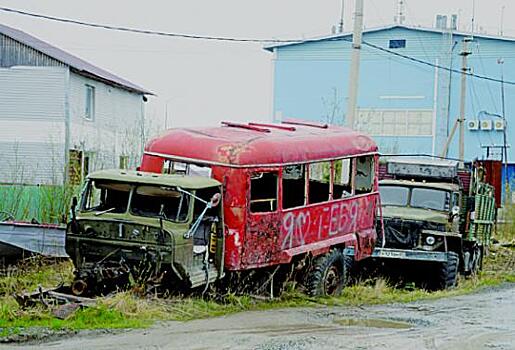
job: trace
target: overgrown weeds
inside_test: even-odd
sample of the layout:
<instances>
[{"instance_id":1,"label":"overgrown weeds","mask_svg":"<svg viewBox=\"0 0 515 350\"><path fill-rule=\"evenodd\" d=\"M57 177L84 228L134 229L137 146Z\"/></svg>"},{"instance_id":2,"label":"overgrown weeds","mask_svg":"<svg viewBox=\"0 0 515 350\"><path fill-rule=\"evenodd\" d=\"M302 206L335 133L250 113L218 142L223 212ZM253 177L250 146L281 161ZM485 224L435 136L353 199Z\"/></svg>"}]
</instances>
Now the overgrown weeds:
<instances>
[{"instance_id":1,"label":"overgrown weeds","mask_svg":"<svg viewBox=\"0 0 515 350\"><path fill-rule=\"evenodd\" d=\"M500 212L500 218L501 224L499 224L495 233L494 238L498 241L502 243L508 244L510 243L515 245L515 203L510 205L506 205Z\"/></svg>"},{"instance_id":2,"label":"overgrown weeds","mask_svg":"<svg viewBox=\"0 0 515 350\"><path fill-rule=\"evenodd\" d=\"M0 220L13 218L20 221L28 221L35 220L41 223L61 223L66 222L66 217L62 216L68 212L70 202L72 197L77 194L78 187L69 185L27 185L14 184L10 185L0 185L0 198L3 198L0 202Z\"/></svg>"},{"instance_id":3,"label":"overgrown weeds","mask_svg":"<svg viewBox=\"0 0 515 350\"><path fill-rule=\"evenodd\" d=\"M366 280L345 288L342 296L334 298L313 298L302 293L293 285L289 285L280 297L272 300L266 300L247 295L239 296L231 293L203 298L192 297L163 299L152 297L142 297L137 293L129 291L98 299L96 305L76 311L63 320L54 317L50 309L41 305L29 308L21 308L12 296L13 293L34 290L40 285L44 287L51 287L70 280L72 276L72 266L68 261L49 264L45 261L29 261L0 278L0 339L6 339L35 327L41 327L55 331L60 330L136 328L147 327L160 320L168 320L183 321L224 315L244 311L291 307L346 306L357 306L388 303L402 303L418 300L439 298L466 294L485 287L498 285L504 282L515 283L515 250L497 245L492 248L489 256L485 259L484 270L480 276L460 280L459 287L451 290L432 292L410 287L397 288L385 279Z\"/></svg>"}]
</instances>

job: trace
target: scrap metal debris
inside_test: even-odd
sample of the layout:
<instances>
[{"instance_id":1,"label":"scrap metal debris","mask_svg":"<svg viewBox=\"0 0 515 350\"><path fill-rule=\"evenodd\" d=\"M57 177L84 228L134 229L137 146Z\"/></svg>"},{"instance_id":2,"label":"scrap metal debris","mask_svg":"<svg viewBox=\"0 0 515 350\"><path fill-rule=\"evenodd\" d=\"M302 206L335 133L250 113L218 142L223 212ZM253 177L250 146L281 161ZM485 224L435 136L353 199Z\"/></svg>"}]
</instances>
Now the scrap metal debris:
<instances>
[{"instance_id":1,"label":"scrap metal debris","mask_svg":"<svg viewBox=\"0 0 515 350\"><path fill-rule=\"evenodd\" d=\"M64 319L75 312L77 309L92 306L96 304L96 300L92 298L80 297L67 293L70 287L61 287L51 289L44 289L40 287L35 292L16 294L14 296L18 304L23 308L31 307L41 303L52 310L52 314L59 319Z\"/></svg>"}]
</instances>

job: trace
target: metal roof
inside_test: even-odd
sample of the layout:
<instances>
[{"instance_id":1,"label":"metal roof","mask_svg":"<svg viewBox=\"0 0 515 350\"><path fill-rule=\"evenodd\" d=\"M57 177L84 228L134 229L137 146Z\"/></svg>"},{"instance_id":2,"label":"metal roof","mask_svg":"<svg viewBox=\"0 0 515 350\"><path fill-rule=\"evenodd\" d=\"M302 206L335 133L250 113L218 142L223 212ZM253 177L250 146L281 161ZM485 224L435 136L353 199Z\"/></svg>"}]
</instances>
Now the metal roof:
<instances>
[{"instance_id":1,"label":"metal roof","mask_svg":"<svg viewBox=\"0 0 515 350\"><path fill-rule=\"evenodd\" d=\"M216 165L239 167L246 167L269 166L302 163L340 158L357 155L377 152L377 147L374 141L368 135L346 128L329 125L311 124L307 122L295 122L291 121L287 124L263 124L251 123L247 124L227 123L223 127L170 129L164 134L148 142L145 151L147 158L153 156Z\"/></svg>"},{"instance_id":2,"label":"metal roof","mask_svg":"<svg viewBox=\"0 0 515 350\"><path fill-rule=\"evenodd\" d=\"M0 33L17 41L22 43L55 59L72 68L79 74L87 76L87 77L111 84L136 93L153 95L153 93L143 88L109 72L93 65L69 53L35 37L20 30L16 29L0 24Z\"/></svg>"},{"instance_id":3,"label":"metal roof","mask_svg":"<svg viewBox=\"0 0 515 350\"><path fill-rule=\"evenodd\" d=\"M276 48L280 48L285 47L315 42L337 40L343 38L352 36L352 32L345 32L336 34L315 37L296 42L273 44L264 46L264 50L272 51ZM366 29L363 32L363 34L371 33L388 30L399 28L403 29L440 34L448 33L444 30L436 28L432 28L393 24L391 25L383 26ZM454 35L467 36L472 36L480 38L515 42L515 38L511 37L495 35L467 32L455 30L451 31Z\"/></svg>"},{"instance_id":4,"label":"metal roof","mask_svg":"<svg viewBox=\"0 0 515 350\"><path fill-rule=\"evenodd\" d=\"M102 170L94 172L88 175L88 179L141 184L163 186L179 187L187 189L199 189L217 186L221 183L209 177L185 175L179 175L161 174L138 171L132 171L111 169L109 170Z\"/></svg>"}]
</instances>

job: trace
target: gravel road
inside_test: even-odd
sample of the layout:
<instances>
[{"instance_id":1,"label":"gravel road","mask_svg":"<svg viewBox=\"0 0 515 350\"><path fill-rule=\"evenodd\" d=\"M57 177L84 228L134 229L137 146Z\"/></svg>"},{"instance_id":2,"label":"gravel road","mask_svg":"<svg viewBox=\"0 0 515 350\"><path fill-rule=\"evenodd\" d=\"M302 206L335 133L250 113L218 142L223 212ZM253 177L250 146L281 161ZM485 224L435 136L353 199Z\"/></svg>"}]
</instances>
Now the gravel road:
<instances>
[{"instance_id":1,"label":"gravel road","mask_svg":"<svg viewBox=\"0 0 515 350\"><path fill-rule=\"evenodd\" d=\"M18 345L0 346L0 349L14 348L25 349L240 349L271 350L332 349L448 349L515 349L515 283L469 295L438 300L364 307L360 308L352 307L302 308L240 313L224 317L184 322L168 322L159 324L149 329L102 335L78 335L74 337L37 345L22 344Z\"/></svg>"}]
</instances>

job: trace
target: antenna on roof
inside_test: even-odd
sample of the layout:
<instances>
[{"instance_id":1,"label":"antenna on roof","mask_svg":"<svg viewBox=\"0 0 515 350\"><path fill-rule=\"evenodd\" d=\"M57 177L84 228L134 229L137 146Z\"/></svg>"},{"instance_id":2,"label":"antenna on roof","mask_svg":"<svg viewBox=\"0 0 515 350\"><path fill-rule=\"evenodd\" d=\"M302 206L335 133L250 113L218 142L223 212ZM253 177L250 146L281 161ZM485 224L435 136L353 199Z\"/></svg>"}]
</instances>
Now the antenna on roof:
<instances>
[{"instance_id":1,"label":"antenna on roof","mask_svg":"<svg viewBox=\"0 0 515 350\"><path fill-rule=\"evenodd\" d=\"M340 20L338 26L338 33L343 33L344 27L344 9L345 5L344 4L344 0L342 0L341 3L341 9Z\"/></svg>"},{"instance_id":2,"label":"antenna on roof","mask_svg":"<svg viewBox=\"0 0 515 350\"><path fill-rule=\"evenodd\" d=\"M471 35L472 37L475 31L475 0L472 0L472 10L471 27Z\"/></svg>"},{"instance_id":3,"label":"antenna on roof","mask_svg":"<svg viewBox=\"0 0 515 350\"><path fill-rule=\"evenodd\" d=\"M396 13L394 17L394 23L397 24L403 25L406 18L405 13L405 0L396 0Z\"/></svg>"}]
</instances>

